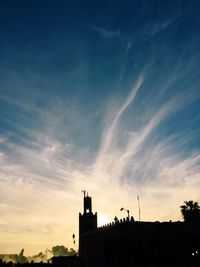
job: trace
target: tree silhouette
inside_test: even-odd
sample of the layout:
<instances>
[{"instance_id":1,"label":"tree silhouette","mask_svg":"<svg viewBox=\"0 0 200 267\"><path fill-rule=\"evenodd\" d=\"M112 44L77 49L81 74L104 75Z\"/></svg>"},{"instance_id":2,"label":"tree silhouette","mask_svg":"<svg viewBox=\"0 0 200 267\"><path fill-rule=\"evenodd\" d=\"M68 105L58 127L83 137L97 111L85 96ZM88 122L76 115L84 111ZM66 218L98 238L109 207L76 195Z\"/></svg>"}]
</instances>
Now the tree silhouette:
<instances>
[{"instance_id":1,"label":"tree silhouette","mask_svg":"<svg viewBox=\"0 0 200 267\"><path fill-rule=\"evenodd\" d=\"M28 261L27 257L24 256L24 247L23 250L22 248L20 252L18 256L17 254L16 261L18 263L26 263Z\"/></svg>"},{"instance_id":2,"label":"tree silhouette","mask_svg":"<svg viewBox=\"0 0 200 267\"><path fill-rule=\"evenodd\" d=\"M59 245L52 247L51 253L52 251L53 256L72 256L76 255L76 251L72 248L68 249L68 248L62 245Z\"/></svg>"},{"instance_id":3,"label":"tree silhouette","mask_svg":"<svg viewBox=\"0 0 200 267\"><path fill-rule=\"evenodd\" d=\"M68 249L62 245L59 245L52 247L52 250L53 256L67 256L68 254Z\"/></svg>"},{"instance_id":4,"label":"tree silhouette","mask_svg":"<svg viewBox=\"0 0 200 267\"><path fill-rule=\"evenodd\" d=\"M180 206L182 215L184 219L185 222L198 222L196 221L200 222L200 207L198 203L199 202L195 202L191 200L189 201L184 201L184 205L182 205Z\"/></svg>"}]
</instances>

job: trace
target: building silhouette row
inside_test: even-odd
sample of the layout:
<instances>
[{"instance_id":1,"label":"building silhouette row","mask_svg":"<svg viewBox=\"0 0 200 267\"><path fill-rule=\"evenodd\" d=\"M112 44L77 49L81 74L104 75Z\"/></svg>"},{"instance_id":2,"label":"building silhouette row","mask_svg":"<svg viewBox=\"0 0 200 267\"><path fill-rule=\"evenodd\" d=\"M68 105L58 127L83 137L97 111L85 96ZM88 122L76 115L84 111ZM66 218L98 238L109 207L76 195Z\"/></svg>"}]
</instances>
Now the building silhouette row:
<instances>
[{"instance_id":1,"label":"building silhouette row","mask_svg":"<svg viewBox=\"0 0 200 267\"><path fill-rule=\"evenodd\" d=\"M152 266L200 266L200 223L170 222L146 222L134 221L133 217L121 219L101 227L97 227L97 213L93 213L92 208L92 198L90 197L84 191L83 208L83 214L79 213L79 254L80 258L87 262L87 266L96 267L108 267L113 266L117 267Z\"/></svg>"},{"instance_id":2,"label":"building silhouette row","mask_svg":"<svg viewBox=\"0 0 200 267\"><path fill-rule=\"evenodd\" d=\"M108 224L100 227L97 226L97 212L93 213L92 208L92 199L84 190L83 207L83 213L79 213L79 255L54 257L47 263L22 263L24 267L38 266L55 267L180 267L200 267L200 222L192 222L188 223L184 222L149 222L135 221L133 217L120 219L115 218L114 222ZM0 267L19 267L20 264L15 264L11 262L7 263L0 260Z\"/></svg>"}]
</instances>

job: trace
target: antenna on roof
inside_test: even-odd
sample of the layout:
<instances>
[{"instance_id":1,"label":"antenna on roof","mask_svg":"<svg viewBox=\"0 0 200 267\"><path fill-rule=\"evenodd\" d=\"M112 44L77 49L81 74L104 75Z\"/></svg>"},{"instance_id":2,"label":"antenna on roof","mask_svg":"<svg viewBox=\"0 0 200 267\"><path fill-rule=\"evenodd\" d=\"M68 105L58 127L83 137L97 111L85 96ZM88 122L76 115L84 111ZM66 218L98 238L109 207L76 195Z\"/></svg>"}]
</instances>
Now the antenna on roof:
<instances>
[{"instance_id":1,"label":"antenna on roof","mask_svg":"<svg viewBox=\"0 0 200 267\"><path fill-rule=\"evenodd\" d=\"M137 195L138 205L139 218L139 222L141 218L141 213L140 204L139 195Z\"/></svg>"},{"instance_id":2,"label":"antenna on roof","mask_svg":"<svg viewBox=\"0 0 200 267\"><path fill-rule=\"evenodd\" d=\"M83 192L84 196L85 199L86 191L87 190L82 190L81 192Z\"/></svg>"}]
</instances>

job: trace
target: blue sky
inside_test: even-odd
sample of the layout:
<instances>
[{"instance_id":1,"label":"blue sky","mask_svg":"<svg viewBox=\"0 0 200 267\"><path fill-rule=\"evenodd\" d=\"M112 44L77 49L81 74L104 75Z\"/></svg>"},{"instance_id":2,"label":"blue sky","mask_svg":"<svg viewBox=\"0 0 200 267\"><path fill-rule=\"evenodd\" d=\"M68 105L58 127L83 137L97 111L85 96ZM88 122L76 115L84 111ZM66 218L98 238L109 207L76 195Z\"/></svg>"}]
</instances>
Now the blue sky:
<instances>
[{"instance_id":1,"label":"blue sky","mask_svg":"<svg viewBox=\"0 0 200 267\"><path fill-rule=\"evenodd\" d=\"M87 189L94 199L94 207L99 213L99 224L112 220L115 215L122 218L121 205L129 208L133 216L138 220L137 203L137 195L141 196L142 220L181 220L179 208L183 201L193 199L199 202L200 164L200 88L200 37L199 33L200 23L198 1L125 1L10 1L1 2L0 15L0 184L0 229L3 234L0 240L0 251L5 252L18 252L22 247L30 254L47 247L58 244L72 245L72 232L78 234L78 212L82 210L82 199L81 190Z\"/></svg>"}]
</instances>

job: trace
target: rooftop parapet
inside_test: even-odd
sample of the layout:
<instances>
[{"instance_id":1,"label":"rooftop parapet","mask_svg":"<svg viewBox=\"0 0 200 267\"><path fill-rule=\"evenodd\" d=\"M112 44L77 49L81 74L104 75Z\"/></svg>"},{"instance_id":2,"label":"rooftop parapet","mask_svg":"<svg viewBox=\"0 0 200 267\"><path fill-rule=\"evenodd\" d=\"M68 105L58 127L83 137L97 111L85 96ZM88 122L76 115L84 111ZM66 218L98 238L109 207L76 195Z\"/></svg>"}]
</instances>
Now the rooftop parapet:
<instances>
[{"instance_id":1,"label":"rooftop parapet","mask_svg":"<svg viewBox=\"0 0 200 267\"><path fill-rule=\"evenodd\" d=\"M132 215L130 219L128 218L130 217L123 218L119 220L116 220L112 222L99 227L98 226L98 230L104 230L116 227L116 226L128 224L133 223L135 223L135 221Z\"/></svg>"}]
</instances>

